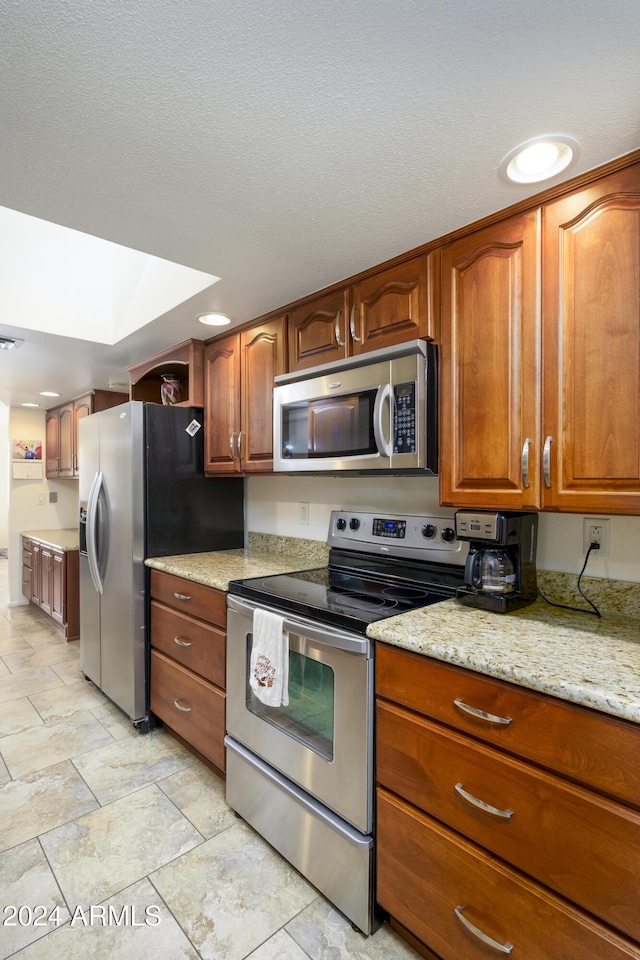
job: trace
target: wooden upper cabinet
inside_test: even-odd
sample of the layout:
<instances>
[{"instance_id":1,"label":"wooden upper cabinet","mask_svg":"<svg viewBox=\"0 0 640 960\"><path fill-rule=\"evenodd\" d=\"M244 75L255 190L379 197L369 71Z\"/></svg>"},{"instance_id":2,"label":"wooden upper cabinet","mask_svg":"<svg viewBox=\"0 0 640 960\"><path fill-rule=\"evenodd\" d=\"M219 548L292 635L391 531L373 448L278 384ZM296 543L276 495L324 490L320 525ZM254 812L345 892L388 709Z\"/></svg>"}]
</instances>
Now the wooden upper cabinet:
<instances>
[{"instance_id":1,"label":"wooden upper cabinet","mask_svg":"<svg viewBox=\"0 0 640 960\"><path fill-rule=\"evenodd\" d=\"M351 339L351 354L356 355L418 338L436 339L437 316L436 294L439 250L419 256L379 272L355 284L352 289L352 306L349 316L349 332Z\"/></svg>"},{"instance_id":2,"label":"wooden upper cabinet","mask_svg":"<svg viewBox=\"0 0 640 960\"><path fill-rule=\"evenodd\" d=\"M238 437L240 430L240 334L232 334L226 337L213 341L204 348L205 450L205 473L234 474L240 471L240 461L237 451Z\"/></svg>"},{"instance_id":3,"label":"wooden upper cabinet","mask_svg":"<svg viewBox=\"0 0 640 960\"><path fill-rule=\"evenodd\" d=\"M539 211L530 211L476 232L450 244L442 251L442 338L441 355L440 494L442 504L489 508L518 509L537 506L539 498L539 313Z\"/></svg>"},{"instance_id":4,"label":"wooden upper cabinet","mask_svg":"<svg viewBox=\"0 0 640 960\"><path fill-rule=\"evenodd\" d=\"M60 439L59 418L59 408L55 408L47 411L46 416L45 434L46 464L46 477L58 477L58 472Z\"/></svg>"},{"instance_id":5,"label":"wooden upper cabinet","mask_svg":"<svg viewBox=\"0 0 640 960\"><path fill-rule=\"evenodd\" d=\"M210 474L271 472L273 465L273 397L274 377L286 370L286 317L282 317L251 327L238 334L234 334L209 342L204 351L205 418L205 471Z\"/></svg>"},{"instance_id":6,"label":"wooden upper cabinet","mask_svg":"<svg viewBox=\"0 0 640 960\"><path fill-rule=\"evenodd\" d=\"M74 477L74 465L77 461L76 451L77 447L75 435L74 405L72 401L59 408L59 452L58 477Z\"/></svg>"},{"instance_id":7,"label":"wooden upper cabinet","mask_svg":"<svg viewBox=\"0 0 640 960\"><path fill-rule=\"evenodd\" d=\"M436 250L378 271L361 280L308 301L288 312L289 370L296 371L420 338L437 339L439 311L438 290L440 251Z\"/></svg>"},{"instance_id":8,"label":"wooden upper cabinet","mask_svg":"<svg viewBox=\"0 0 640 960\"><path fill-rule=\"evenodd\" d=\"M286 320L284 316L243 331L241 335L241 429L239 443L241 465L244 472L271 472L273 468L273 396L274 378L286 371Z\"/></svg>"},{"instance_id":9,"label":"wooden upper cabinet","mask_svg":"<svg viewBox=\"0 0 640 960\"><path fill-rule=\"evenodd\" d=\"M606 509L608 513L640 513L640 164L635 164L543 207L544 276L543 301L543 346L544 356L543 431L550 458L542 492L544 508L584 512Z\"/></svg>"},{"instance_id":10,"label":"wooden upper cabinet","mask_svg":"<svg viewBox=\"0 0 640 960\"><path fill-rule=\"evenodd\" d=\"M296 371L341 359L348 355L349 292L346 288L329 293L295 308L288 313L288 337L289 371Z\"/></svg>"}]
</instances>

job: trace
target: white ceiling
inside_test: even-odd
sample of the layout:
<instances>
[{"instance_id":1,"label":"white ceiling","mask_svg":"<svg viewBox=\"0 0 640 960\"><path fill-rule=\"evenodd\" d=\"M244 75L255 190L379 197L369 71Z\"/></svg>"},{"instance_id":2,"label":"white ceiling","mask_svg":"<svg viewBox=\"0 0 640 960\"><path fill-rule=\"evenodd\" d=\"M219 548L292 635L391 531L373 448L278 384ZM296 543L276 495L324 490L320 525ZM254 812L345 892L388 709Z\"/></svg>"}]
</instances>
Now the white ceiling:
<instances>
[{"instance_id":1,"label":"white ceiling","mask_svg":"<svg viewBox=\"0 0 640 960\"><path fill-rule=\"evenodd\" d=\"M0 353L0 401L13 404L36 399L41 389L58 390L64 399L115 380L126 381L125 367L186 338L212 335L194 320L196 314L212 308L243 322L538 192L539 187L506 185L496 174L503 156L517 144L539 134L564 131L582 144L579 160L566 176L572 176L640 147L640 2L634 0L313 0L125 0L115 5L96 0L0 0L0 205L220 277L221 281L111 346L23 329L0 300L0 335L24 338L20 350Z\"/></svg>"}]
</instances>

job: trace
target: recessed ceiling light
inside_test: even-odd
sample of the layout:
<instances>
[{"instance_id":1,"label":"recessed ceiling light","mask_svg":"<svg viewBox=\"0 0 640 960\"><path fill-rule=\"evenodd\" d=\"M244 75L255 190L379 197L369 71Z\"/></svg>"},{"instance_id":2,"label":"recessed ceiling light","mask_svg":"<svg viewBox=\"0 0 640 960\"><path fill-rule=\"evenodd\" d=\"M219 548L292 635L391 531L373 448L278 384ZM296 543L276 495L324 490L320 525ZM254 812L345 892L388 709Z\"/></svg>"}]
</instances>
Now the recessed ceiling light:
<instances>
[{"instance_id":1,"label":"recessed ceiling light","mask_svg":"<svg viewBox=\"0 0 640 960\"><path fill-rule=\"evenodd\" d=\"M59 393L51 391L41 391L39 395L46 397L59 397L60 395Z\"/></svg>"},{"instance_id":2,"label":"recessed ceiling light","mask_svg":"<svg viewBox=\"0 0 640 960\"><path fill-rule=\"evenodd\" d=\"M577 160L579 145L575 139L565 135L553 134L542 137L534 138L523 143L508 153L500 165L499 173L502 178L512 182L525 184L538 182L551 178L564 171Z\"/></svg>"},{"instance_id":3,"label":"recessed ceiling light","mask_svg":"<svg viewBox=\"0 0 640 960\"><path fill-rule=\"evenodd\" d=\"M223 314L215 313L205 313L197 316L198 321L206 325L217 326L224 326L231 323L231 319Z\"/></svg>"},{"instance_id":4,"label":"recessed ceiling light","mask_svg":"<svg viewBox=\"0 0 640 960\"><path fill-rule=\"evenodd\" d=\"M8 338L4 337L0 337L0 349L8 350L15 349L19 348L24 342L25 340Z\"/></svg>"},{"instance_id":5,"label":"recessed ceiling light","mask_svg":"<svg viewBox=\"0 0 640 960\"><path fill-rule=\"evenodd\" d=\"M27 407L32 407L36 408L39 407L39 403L29 402L23 402L20 406Z\"/></svg>"}]
</instances>

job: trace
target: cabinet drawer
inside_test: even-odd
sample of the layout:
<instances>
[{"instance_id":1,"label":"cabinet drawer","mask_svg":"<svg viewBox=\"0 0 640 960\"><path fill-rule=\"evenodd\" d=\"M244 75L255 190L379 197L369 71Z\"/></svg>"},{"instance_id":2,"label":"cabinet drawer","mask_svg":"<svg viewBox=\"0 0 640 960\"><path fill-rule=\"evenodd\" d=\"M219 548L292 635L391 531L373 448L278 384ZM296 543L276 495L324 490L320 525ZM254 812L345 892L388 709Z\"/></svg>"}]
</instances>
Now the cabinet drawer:
<instances>
[{"instance_id":1,"label":"cabinet drawer","mask_svg":"<svg viewBox=\"0 0 640 960\"><path fill-rule=\"evenodd\" d=\"M151 597L163 603L188 615L198 617L226 629L226 593L204 585L152 569L150 580L150 587Z\"/></svg>"},{"instance_id":2,"label":"cabinet drawer","mask_svg":"<svg viewBox=\"0 0 640 960\"><path fill-rule=\"evenodd\" d=\"M512 955L529 960L620 960L640 957L640 948L504 865L425 815L382 790L377 791L377 899L381 906L445 960L486 960L506 953L482 942L477 935L481 932L497 944L513 946ZM457 917L456 911L477 929L475 934Z\"/></svg>"},{"instance_id":3,"label":"cabinet drawer","mask_svg":"<svg viewBox=\"0 0 640 960\"><path fill-rule=\"evenodd\" d=\"M221 630L164 606L156 601L151 602L151 642L152 646L224 689L225 680L226 634Z\"/></svg>"},{"instance_id":4,"label":"cabinet drawer","mask_svg":"<svg viewBox=\"0 0 640 960\"><path fill-rule=\"evenodd\" d=\"M534 761L548 768L640 808L640 726L591 710L387 645L379 642L376 647L376 690L379 696L392 700L514 754ZM467 711L468 706L495 717L493 721L475 717Z\"/></svg>"},{"instance_id":5,"label":"cabinet drawer","mask_svg":"<svg viewBox=\"0 0 640 960\"><path fill-rule=\"evenodd\" d=\"M640 858L640 814L623 806L407 712L383 702L377 702L377 776L381 784L622 931L640 940L640 891L638 881ZM480 807L478 801L491 807L492 812Z\"/></svg>"},{"instance_id":6,"label":"cabinet drawer","mask_svg":"<svg viewBox=\"0 0 640 960\"><path fill-rule=\"evenodd\" d=\"M217 688L157 651L151 650L151 710L185 740L223 771L225 763L224 742L225 728L225 694Z\"/></svg>"}]
</instances>

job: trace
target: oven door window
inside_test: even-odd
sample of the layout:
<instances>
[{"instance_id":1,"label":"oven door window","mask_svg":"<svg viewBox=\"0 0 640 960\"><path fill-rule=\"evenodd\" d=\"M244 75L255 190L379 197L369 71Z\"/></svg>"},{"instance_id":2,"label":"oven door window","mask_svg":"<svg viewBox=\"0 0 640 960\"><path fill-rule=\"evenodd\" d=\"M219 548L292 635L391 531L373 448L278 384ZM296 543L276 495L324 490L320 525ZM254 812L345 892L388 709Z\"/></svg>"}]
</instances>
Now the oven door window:
<instances>
[{"instance_id":1,"label":"oven door window","mask_svg":"<svg viewBox=\"0 0 640 960\"><path fill-rule=\"evenodd\" d=\"M340 458L365 455L374 455L378 453L374 432L374 407L378 388L343 396L326 398L283 405L281 409L282 425L282 444L283 458L291 460L305 460L317 458Z\"/></svg>"},{"instance_id":2,"label":"oven door window","mask_svg":"<svg viewBox=\"0 0 640 960\"><path fill-rule=\"evenodd\" d=\"M289 685L288 690L289 702L287 706L271 707L264 704L255 696L246 677L246 705L249 712L276 728L282 733L307 747L325 759L331 761L334 755L335 679L332 667L318 659L311 650L308 654L289 649ZM246 663L250 664L253 635L248 633Z\"/></svg>"}]
</instances>

